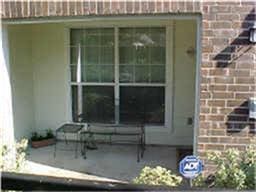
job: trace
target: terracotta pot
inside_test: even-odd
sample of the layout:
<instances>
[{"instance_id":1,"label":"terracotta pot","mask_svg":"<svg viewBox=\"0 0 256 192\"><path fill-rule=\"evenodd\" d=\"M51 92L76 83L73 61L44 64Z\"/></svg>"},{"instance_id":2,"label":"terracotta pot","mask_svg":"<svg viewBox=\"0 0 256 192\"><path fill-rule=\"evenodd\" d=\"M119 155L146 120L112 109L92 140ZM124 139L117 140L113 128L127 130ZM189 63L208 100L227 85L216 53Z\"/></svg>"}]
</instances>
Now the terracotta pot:
<instances>
[{"instance_id":1,"label":"terracotta pot","mask_svg":"<svg viewBox=\"0 0 256 192\"><path fill-rule=\"evenodd\" d=\"M51 139L46 139L39 141L32 141L31 144L33 148L38 148L47 146L55 144L55 138L49 138Z\"/></svg>"}]
</instances>

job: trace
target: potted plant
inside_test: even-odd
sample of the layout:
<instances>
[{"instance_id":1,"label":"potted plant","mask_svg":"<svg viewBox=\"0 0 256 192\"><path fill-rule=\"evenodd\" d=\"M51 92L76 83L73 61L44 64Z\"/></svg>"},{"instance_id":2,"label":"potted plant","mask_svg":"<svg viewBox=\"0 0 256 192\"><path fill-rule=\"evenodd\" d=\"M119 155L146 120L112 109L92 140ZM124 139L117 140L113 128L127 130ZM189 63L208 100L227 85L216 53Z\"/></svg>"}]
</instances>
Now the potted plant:
<instances>
[{"instance_id":1,"label":"potted plant","mask_svg":"<svg viewBox=\"0 0 256 192\"><path fill-rule=\"evenodd\" d=\"M36 132L33 132L32 135L31 140L31 144L33 148L37 148L46 146L50 145L55 144L55 138L53 133L51 129L47 129L49 130L46 130L46 134L44 135L42 135Z\"/></svg>"}]
</instances>

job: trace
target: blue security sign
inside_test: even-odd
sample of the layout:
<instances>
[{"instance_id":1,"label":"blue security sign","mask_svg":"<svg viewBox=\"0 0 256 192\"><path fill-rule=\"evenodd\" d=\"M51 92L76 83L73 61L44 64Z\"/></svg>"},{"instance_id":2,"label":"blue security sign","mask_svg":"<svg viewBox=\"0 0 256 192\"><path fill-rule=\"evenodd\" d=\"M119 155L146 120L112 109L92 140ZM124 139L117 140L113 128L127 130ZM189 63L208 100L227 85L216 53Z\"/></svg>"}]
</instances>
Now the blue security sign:
<instances>
[{"instance_id":1,"label":"blue security sign","mask_svg":"<svg viewBox=\"0 0 256 192\"><path fill-rule=\"evenodd\" d=\"M179 167L179 171L184 177L189 178L194 178L202 172L203 166L202 161L195 156L186 156L181 162L180 160Z\"/></svg>"}]
</instances>

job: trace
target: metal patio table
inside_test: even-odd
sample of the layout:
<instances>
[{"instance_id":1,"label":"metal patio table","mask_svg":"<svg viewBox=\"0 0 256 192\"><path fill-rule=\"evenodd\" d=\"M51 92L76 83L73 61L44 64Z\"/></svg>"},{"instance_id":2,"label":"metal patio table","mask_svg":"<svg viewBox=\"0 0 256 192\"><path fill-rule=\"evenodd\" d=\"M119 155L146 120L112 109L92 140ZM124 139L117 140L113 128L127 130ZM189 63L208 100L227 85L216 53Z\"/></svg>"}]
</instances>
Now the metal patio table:
<instances>
[{"instance_id":1,"label":"metal patio table","mask_svg":"<svg viewBox=\"0 0 256 192\"><path fill-rule=\"evenodd\" d=\"M76 136L75 153L75 157L77 158L78 145L79 141L79 136L80 132L84 126L83 124L69 123L65 123L67 124L64 124L56 130L56 140L54 152L54 157L56 157L57 144L58 142L57 143L58 134L62 133L63 135L64 133L64 139L66 144L68 144L67 135L65 134L75 134Z\"/></svg>"}]
</instances>

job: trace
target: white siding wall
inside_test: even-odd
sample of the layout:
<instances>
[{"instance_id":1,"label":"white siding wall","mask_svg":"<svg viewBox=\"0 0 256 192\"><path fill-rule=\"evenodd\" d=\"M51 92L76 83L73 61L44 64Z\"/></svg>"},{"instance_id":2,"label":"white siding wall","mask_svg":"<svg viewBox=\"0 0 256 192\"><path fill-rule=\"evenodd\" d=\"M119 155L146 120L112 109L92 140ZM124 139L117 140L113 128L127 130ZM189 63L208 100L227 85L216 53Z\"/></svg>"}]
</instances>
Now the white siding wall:
<instances>
[{"instance_id":1,"label":"white siding wall","mask_svg":"<svg viewBox=\"0 0 256 192\"><path fill-rule=\"evenodd\" d=\"M29 137L31 133L35 128L34 123L34 106L33 83L33 66L31 62L31 27L24 25L20 25L16 26L9 26L9 38L10 54L11 82L13 98L14 129L15 138L19 139L23 137Z\"/></svg>"},{"instance_id":2,"label":"white siding wall","mask_svg":"<svg viewBox=\"0 0 256 192\"><path fill-rule=\"evenodd\" d=\"M180 141L192 144L193 142L193 124L189 125L188 122L188 117L193 119L194 114L195 96L195 86L196 64L196 51L193 56L186 52L196 48L196 38L195 40L196 32L196 22L186 21L177 21L175 26L174 47L175 45L174 53L175 57L174 62L175 63L174 68L174 108L173 117L174 134L176 138Z\"/></svg>"},{"instance_id":3,"label":"white siding wall","mask_svg":"<svg viewBox=\"0 0 256 192\"><path fill-rule=\"evenodd\" d=\"M173 35L173 60L174 64L173 71L173 120L172 126L165 129L157 130L150 129L147 134L147 140L151 143L163 144L180 145L193 145L193 125L189 125L187 124L189 116L193 118L194 113L195 95L195 82L196 60L196 53L192 57L187 54L187 50L192 47L192 48L196 48L196 21L188 20L178 20L174 22Z\"/></svg>"},{"instance_id":4,"label":"white siding wall","mask_svg":"<svg viewBox=\"0 0 256 192\"><path fill-rule=\"evenodd\" d=\"M65 47L64 27L62 25L48 24L41 25L37 25L33 26L32 57L32 61L34 68L34 92L35 114L35 126L38 130L42 130L51 128L54 129L58 127L63 122L68 121L68 101L69 97L68 82L68 62L65 55L66 50Z\"/></svg>"}]
</instances>

